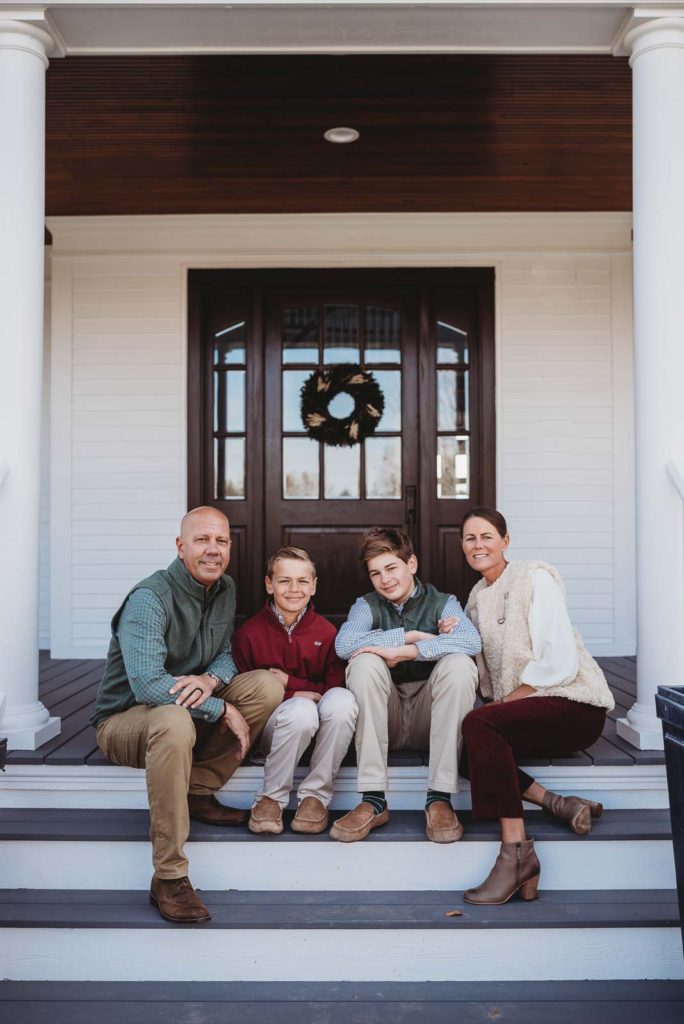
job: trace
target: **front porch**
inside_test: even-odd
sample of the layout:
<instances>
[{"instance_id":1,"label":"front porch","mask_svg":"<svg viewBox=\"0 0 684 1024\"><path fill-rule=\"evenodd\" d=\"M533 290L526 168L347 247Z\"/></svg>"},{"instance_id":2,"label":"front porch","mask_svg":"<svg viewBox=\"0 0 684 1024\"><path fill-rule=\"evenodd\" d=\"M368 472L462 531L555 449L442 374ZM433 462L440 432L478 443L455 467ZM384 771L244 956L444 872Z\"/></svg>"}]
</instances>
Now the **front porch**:
<instances>
[{"instance_id":1,"label":"front porch","mask_svg":"<svg viewBox=\"0 0 684 1024\"><path fill-rule=\"evenodd\" d=\"M535 906L513 902L503 908L465 908L454 920L446 914L497 851L497 824L471 820L467 782L455 799L467 833L457 848L425 843L423 811L427 769L421 752L400 752L390 757L391 823L352 848L323 836L255 836L244 827L225 829L193 823L188 843L194 879L213 906L209 935L194 929L191 938L154 916L147 904L150 865L144 772L109 765L97 749L89 718L103 663L98 660L56 660L41 654L41 699L62 721L62 733L36 751L14 750L0 779L0 833L5 891L0 891L0 923L8 943L7 975L20 983L0 985L0 1000L24 1000L32 979L62 983L44 988L46 1005L65 1000L51 1015L74 1011L77 1001L93 999L93 1013L102 1014L96 982L108 982L114 999L147 999L145 986L161 978L173 963L172 1012L179 1011L190 990L199 1005L204 997L200 983L221 982L215 993L228 1003L266 976L274 1004L292 999L291 1010L302 1013L301 998L328 1000L341 981L339 1010L349 1021L388 1020L389 1007L349 1016L349 999L365 995L358 986L380 973L382 1001L411 1000L410 983L432 979L422 991L422 1006L431 1021L469 992L489 1000L496 985L514 977L506 994L513 1020L524 1019L513 1006L523 992L561 1022L555 992L561 982L582 979L589 1012L605 1013L601 983L620 977L623 993L640 978L633 999L658 1002L662 1020L677 1020L684 985L663 753L636 750L617 736L615 722L634 698L636 665L634 658L601 658L617 704L598 743L570 758L535 763L535 776L554 789L579 792L603 801L607 809L588 837L577 837L538 810L525 812L544 864L544 890ZM250 805L263 769L249 763L238 770L223 794L230 803ZM333 807L338 811L356 802L356 770L351 757L340 772ZM116 1004L110 1018L118 1023L123 1007ZM448 986L435 1003L434 985ZM525 943L513 941L523 927ZM680 979L670 990L665 979Z\"/></svg>"},{"instance_id":2,"label":"front porch","mask_svg":"<svg viewBox=\"0 0 684 1024\"><path fill-rule=\"evenodd\" d=\"M40 652L39 697L51 715L61 718L61 733L35 750L13 750L7 756L7 765L87 765L100 766L110 764L96 745L95 732L89 722L95 696L104 665L104 660L78 660L54 659L45 651ZM614 695L616 707L609 715L602 737L588 750L578 752L571 758L534 761L538 766L623 766L665 764L663 751L638 750L618 736L615 721L624 716L636 699L636 657L598 658ZM418 752L399 752L390 756L390 763L393 767L427 765L427 756Z\"/></svg>"},{"instance_id":3,"label":"front porch","mask_svg":"<svg viewBox=\"0 0 684 1024\"><path fill-rule=\"evenodd\" d=\"M102 660L76 660L54 659L43 650L40 654L40 672L39 697L51 715L61 718L61 733L35 750L15 750L8 754L7 765L42 765L50 766L83 765L103 766L109 763L96 745L94 730L89 721L95 696L104 665ZM589 750L577 752L573 757L533 762L539 766L587 767L594 766L623 766L664 765L664 753L660 751L638 750L619 736L616 730L616 720L624 716L636 699L636 658L632 657L598 658L615 698L616 707L608 716L602 737ZM399 752L390 756L390 764L394 767L427 765L427 756L418 752Z\"/></svg>"}]
</instances>

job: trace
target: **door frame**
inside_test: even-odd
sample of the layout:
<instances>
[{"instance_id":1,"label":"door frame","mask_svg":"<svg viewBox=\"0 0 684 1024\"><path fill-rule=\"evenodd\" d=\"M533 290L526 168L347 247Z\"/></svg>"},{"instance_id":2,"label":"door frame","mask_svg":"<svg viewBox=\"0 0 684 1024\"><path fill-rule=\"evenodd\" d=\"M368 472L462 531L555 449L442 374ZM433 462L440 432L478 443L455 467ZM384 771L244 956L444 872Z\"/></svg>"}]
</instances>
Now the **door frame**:
<instances>
[{"instance_id":1,"label":"door frame","mask_svg":"<svg viewBox=\"0 0 684 1024\"><path fill-rule=\"evenodd\" d=\"M202 306L202 289L219 285L250 290L257 357L248 375L247 392L247 427L255 441L250 446L246 470L253 488L260 474L263 480L268 446L264 424L258 423L263 414L265 339L262 296L267 288L302 284L305 275L312 287L325 285L333 274L339 280L363 278L369 284L376 276L389 283L410 282L419 285L418 336L418 399L420 407L429 407L434 401L434 381L429 362L430 314L428 289L464 286L477 287L479 344L476 353L478 391L472 408L490 410L492 414L482 417L479 426L479 460L476 467L480 484L480 504L496 506L496 373L495 364L495 267L382 267L354 266L324 268L304 266L266 269L188 269L187 419L187 493L188 509L200 504L206 482L206 450L203 446L212 400L209 375L204 373ZM418 499L419 516L415 536L422 556L432 562L439 555L436 525L420 512L420 493ZM255 610L263 594L261 572L255 572L253 580L241 589ZM261 502L251 522L255 534L265 543L264 505L267 495L264 488ZM425 467L431 467L428 431L423 431L418 461ZM420 491L433 486L433 466L421 479ZM460 538L460 523L451 523L444 531L456 541Z\"/></svg>"}]
</instances>

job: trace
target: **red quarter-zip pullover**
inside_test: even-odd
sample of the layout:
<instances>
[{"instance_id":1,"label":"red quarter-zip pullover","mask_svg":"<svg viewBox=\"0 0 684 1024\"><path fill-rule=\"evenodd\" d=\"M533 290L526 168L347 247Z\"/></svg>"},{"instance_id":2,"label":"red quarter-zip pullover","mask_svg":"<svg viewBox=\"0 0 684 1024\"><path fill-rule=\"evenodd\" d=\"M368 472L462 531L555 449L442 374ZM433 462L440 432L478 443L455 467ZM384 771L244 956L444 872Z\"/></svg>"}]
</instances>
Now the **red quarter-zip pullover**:
<instances>
[{"instance_id":1,"label":"red quarter-zip pullover","mask_svg":"<svg viewBox=\"0 0 684 1024\"><path fill-rule=\"evenodd\" d=\"M336 655L334 645L337 630L330 622L317 613L310 602L305 614L289 635L266 602L263 608L239 627L232 638L232 654L239 672L245 672L258 669L278 668L288 674L288 681L284 699L290 698L298 691L306 690L322 694L332 687L344 685L345 665Z\"/></svg>"}]
</instances>

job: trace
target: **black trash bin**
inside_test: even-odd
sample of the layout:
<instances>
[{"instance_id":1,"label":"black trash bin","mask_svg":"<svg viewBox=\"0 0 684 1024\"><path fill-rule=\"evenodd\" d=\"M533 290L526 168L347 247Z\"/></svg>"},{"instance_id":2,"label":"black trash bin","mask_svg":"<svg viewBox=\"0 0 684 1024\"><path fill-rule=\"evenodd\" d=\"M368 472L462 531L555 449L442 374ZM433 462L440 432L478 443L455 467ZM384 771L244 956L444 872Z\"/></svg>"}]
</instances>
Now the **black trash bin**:
<instances>
[{"instance_id":1,"label":"black trash bin","mask_svg":"<svg viewBox=\"0 0 684 1024\"><path fill-rule=\"evenodd\" d=\"M684 945L684 686L659 686L656 698L656 708L658 717L662 720L673 840L682 940Z\"/></svg>"},{"instance_id":2,"label":"black trash bin","mask_svg":"<svg viewBox=\"0 0 684 1024\"><path fill-rule=\"evenodd\" d=\"M4 769L5 762L7 750L7 739L0 739L0 769Z\"/></svg>"}]
</instances>

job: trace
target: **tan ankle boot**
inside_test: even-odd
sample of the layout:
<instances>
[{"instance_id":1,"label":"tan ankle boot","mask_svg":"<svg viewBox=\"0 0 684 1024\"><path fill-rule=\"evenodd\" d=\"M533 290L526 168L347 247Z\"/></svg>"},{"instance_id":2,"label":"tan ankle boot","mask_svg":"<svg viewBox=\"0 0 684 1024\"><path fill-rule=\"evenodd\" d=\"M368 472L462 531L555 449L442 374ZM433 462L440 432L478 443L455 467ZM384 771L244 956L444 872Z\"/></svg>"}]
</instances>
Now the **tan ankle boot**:
<instances>
[{"instance_id":1,"label":"tan ankle boot","mask_svg":"<svg viewBox=\"0 0 684 1024\"><path fill-rule=\"evenodd\" d=\"M597 803L574 796L564 797L547 790L542 801L542 808L557 819L568 823L572 831L581 835L587 834L591 829L591 819L600 817L603 811L603 804Z\"/></svg>"},{"instance_id":2,"label":"tan ankle boot","mask_svg":"<svg viewBox=\"0 0 684 1024\"><path fill-rule=\"evenodd\" d=\"M536 899L540 873L540 865L534 849L534 841L530 839L516 843L502 843L498 857L489 875L481 885L464 893L464 901L473 904L503 904L519 891L523 900L530 901Z\"/></svg>"}]
</instances>

